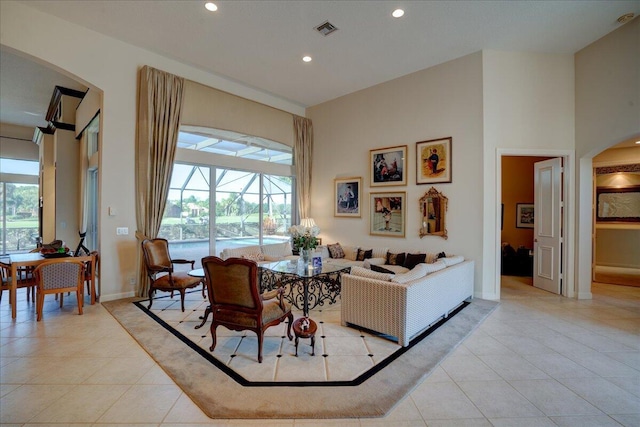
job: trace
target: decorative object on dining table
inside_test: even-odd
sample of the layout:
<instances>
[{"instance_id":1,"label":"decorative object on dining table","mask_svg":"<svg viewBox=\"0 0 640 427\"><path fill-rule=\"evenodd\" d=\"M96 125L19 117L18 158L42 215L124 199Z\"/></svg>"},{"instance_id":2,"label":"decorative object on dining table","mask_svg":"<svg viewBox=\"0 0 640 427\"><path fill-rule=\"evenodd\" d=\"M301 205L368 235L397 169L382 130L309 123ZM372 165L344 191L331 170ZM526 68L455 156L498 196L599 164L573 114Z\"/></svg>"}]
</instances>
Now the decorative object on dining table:
<instances>
[{"instance_id":1,"label":"decorative object on dining table","mask_svg":"<svg viewBox=\"0 0 640 427\"><path fill-rule=\"evenodd\" d=\"M319 238L317 237L321 229L317 226L312 218L303 218L300 225L291 226L288 231L292 237L293 249L298 251L306 266L311 260L311 253L319 245Z\"/></svg>"},{"instance_id":2,"label":"decorative object on dining table","mask_svg":"<svg viewBox=\"0 0 640 427\"><path fill-rule=\"evenodd\" d=\"M68 257L70 249L66 246L64 241L60 240L53 240L51 243L43 244L40 250L41 255L46 258L55 258Z\"/></svg>"}]
</instances>

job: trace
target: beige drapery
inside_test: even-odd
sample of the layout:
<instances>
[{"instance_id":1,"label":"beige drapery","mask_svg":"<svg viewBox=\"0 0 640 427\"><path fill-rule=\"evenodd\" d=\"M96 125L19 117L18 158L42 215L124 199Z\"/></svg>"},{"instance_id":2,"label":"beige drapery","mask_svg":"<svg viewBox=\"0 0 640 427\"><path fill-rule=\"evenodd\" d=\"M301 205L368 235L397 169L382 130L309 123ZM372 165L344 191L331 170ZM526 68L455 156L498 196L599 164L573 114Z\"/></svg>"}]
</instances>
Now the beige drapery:
<instances>
[{"instance_id":1,"label":"beige drapery","mask_svg":"<svg viewBox=\"0 0 640 427\"><path fill-rule=\"evenodd\" d=\"M136 236L139 242L147 237L154 238L158 235L167 199L177 144L181 113L183 104L184 79L180 77L146 66L139 71L138 88L138 105L136 151L136 188L137 192L136 215L137 227ZM145 296L148 290L148 279L146 275L139 245L138 244L139 267L137 296Z\"/></svg>"},{"instance_id":2,"label":"beige drapery","mask_svg":"<svg viewBox=\"0 0 640 427\"><path fill-rule=\"evenodd\" d=\"M311 120L300 116L294 115L294 148L296 179L296 188L298 207L298 212L301 218L310 218L310 197L312 166L313 138L313 128Z\"/></svg>"},{"instance_id":3,"label":"beige drapery","mask_svg":"<svg viewBox=\"0 0 640 427\"><path fill-rule=\"evenodd\" d=\"M87 185L89 161L88 154L88 148L87 131L85 130L82 134L80 139L79 156L79 173L78 180L79 190L78 195L79 199L78 201L79 213L78 211L79 227L78 231L79 233L80 242L76 250L77 253L82 249L87 252L84 240L86 235L88 220L88 211L89 197Z\"/></svg>"}]
</instances>

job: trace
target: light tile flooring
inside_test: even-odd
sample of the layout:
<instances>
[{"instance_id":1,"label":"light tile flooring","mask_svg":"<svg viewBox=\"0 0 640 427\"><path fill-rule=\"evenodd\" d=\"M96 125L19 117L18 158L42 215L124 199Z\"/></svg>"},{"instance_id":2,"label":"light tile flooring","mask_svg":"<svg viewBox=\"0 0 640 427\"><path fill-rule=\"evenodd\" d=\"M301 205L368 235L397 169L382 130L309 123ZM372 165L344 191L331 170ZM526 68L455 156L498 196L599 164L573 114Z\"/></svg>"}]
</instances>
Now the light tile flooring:
<instances>
[{"instance_id":1,"label":"light tile flooring","mask_svg":"<svg viewBox=\"0 0 640 427\"><path fill-rule=\"evenodd\" d=\"M52 300L48 302L44 320L35 323L32 305L27 303L21 289L17 322L11 322L7 294L0 304L0 421L3 425L110 426L190 426L213 425L305 426L322 425L373 426L640 426L640 288L593 284L594 300L567 299L541 291L510 277L502 280L502 305L418 387L385 418L326 420L212 420L205 416L101 306L87 306L83 316L76 316L73 298L65 298L65 306L61 311Z\"/></svg>"}]
</instances>

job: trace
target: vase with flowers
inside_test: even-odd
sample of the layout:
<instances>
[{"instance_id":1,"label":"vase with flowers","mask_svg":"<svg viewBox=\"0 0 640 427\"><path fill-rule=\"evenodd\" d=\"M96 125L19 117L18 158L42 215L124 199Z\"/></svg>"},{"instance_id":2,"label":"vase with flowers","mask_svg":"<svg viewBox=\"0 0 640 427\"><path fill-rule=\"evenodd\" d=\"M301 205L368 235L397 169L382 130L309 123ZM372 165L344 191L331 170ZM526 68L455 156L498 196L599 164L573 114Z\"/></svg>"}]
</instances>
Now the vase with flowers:
<instances>
[{"instance_id":1,"label":"vase with flowers","mask_svg":"<svg viewBox=\"0 0 640 427\"><path fill-rule=\"evenodd\" d=\"M317 237L320 231L319 227L315 225L311 226L295 225L289 228L289 233L292 237L293 247L299 250L301 258L305 264L309 264L312 250L316 248L319 242Z\"/></svg>"}]
</instances>

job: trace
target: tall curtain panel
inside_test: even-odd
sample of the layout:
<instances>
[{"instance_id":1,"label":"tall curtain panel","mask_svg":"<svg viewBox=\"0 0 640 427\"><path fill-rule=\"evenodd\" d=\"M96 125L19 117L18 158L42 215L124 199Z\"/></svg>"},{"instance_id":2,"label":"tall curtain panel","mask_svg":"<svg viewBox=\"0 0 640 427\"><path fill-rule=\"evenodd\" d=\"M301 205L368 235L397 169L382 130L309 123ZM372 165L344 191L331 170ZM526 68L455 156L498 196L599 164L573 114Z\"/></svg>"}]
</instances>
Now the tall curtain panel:
<instances>
[{"instance_id":1,"label":"tall curtain panel","mask_svg":"<svg viewBox=\"0 0 640 427\"><path fill-rule=\"evenodd\" d=\"M184 84L183 78L146 66L139 71L138 88L138 102L136 152L136 186L137 194L136 215L137 227L136 236L139 242L144 239L157 237L166 204L175 156L183 102ZM139 245L138 244L139 268L137 296L143 296L147 294L149 286Z\"/></svg>"},{"instance_id":2,"label":"tall curtain panel","mask_svg":"<svg viewBox=\"0 0 640 427\"><path fill-rule=\"evenodd\" d=\"M300 116L294 115L294 149L296 177L296 188L299 218L310 218L310 195L312 171L313 135L313 128L311 120Z\"/></svg>"}]
</instances>

